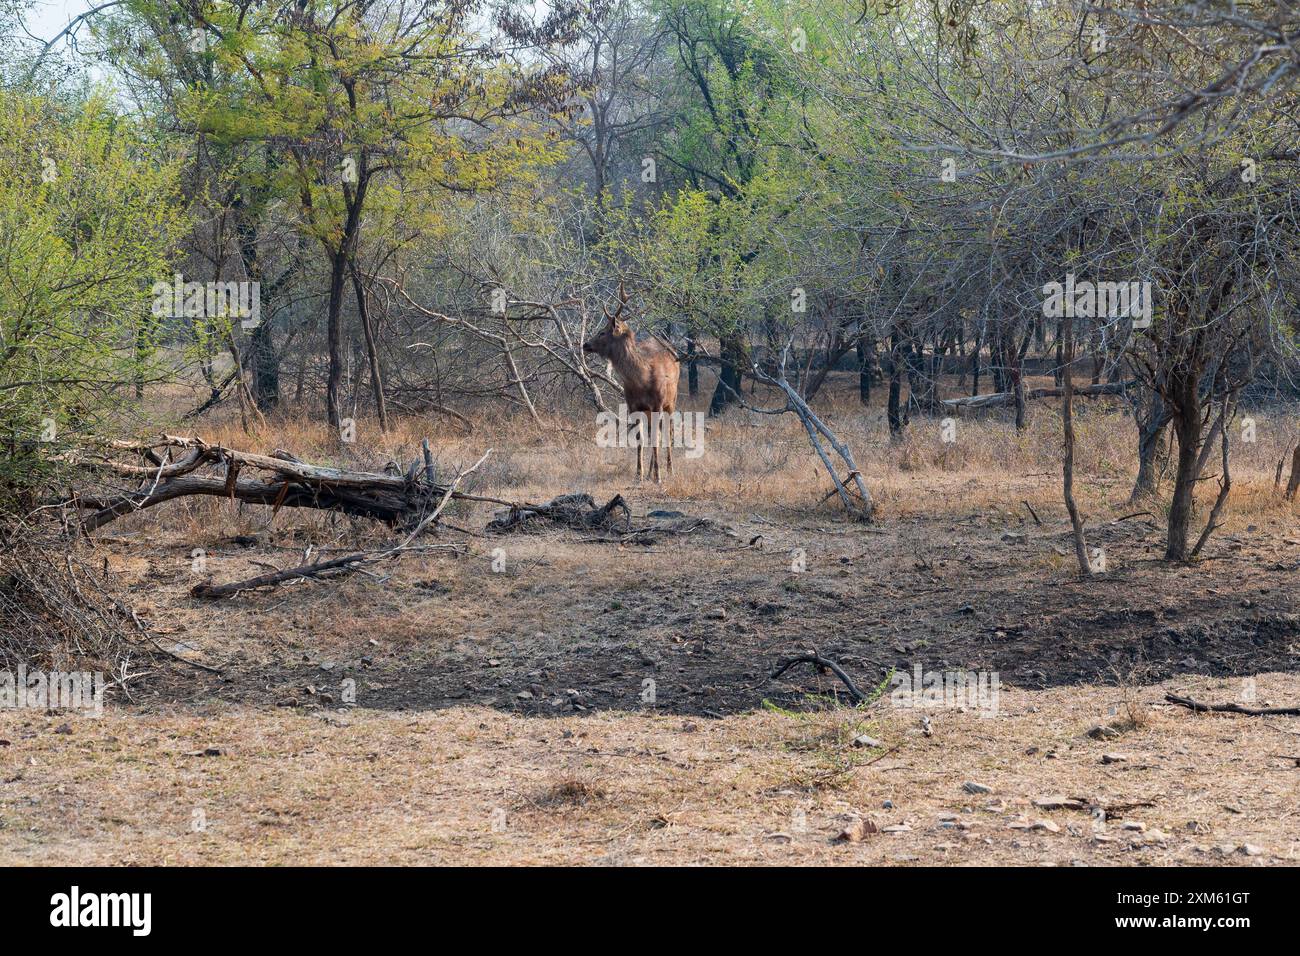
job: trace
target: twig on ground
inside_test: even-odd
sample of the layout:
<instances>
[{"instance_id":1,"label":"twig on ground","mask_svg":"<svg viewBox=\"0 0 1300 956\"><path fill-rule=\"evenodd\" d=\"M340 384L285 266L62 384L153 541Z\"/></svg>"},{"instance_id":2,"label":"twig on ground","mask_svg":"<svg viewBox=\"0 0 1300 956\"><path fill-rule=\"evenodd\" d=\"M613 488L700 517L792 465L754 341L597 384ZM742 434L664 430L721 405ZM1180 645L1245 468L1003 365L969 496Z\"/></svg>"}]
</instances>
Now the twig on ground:
<instances>
[{"instance_id":1,"label":"twig on ground","mask_svg":"<svg viewBox=\"0 0 1300 956\"><path fill-rule=\"evenodd\" d=\"M793 657L782 662L772 673L768 679L775 680L791 667L801 663L810 663L822 669L828 669L836 675L845 685L854 702L859 704L864 702L868 699L856 686L852 680L842 668L835 662L823 657L815 651Z\"/></svg>"}]
</instances>

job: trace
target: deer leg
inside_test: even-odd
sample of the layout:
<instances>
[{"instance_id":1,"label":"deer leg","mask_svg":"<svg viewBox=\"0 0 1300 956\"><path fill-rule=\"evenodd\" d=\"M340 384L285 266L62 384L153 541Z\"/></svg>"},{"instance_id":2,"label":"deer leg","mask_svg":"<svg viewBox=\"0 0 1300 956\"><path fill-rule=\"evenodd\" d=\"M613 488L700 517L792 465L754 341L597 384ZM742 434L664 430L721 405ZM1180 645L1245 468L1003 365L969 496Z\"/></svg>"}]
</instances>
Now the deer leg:
<instances>
[{"instance_id":1,"label":"deer leg","mask_svg":"<svg viewBox=\"0 0 1300 956\"><path fill-rule=\"evenodd\" d=\"M636 477L639 482L642 478L642 447L644 443L644 426L638 423L637 437L636 440L637 458Z\"/></svg>"},{"instance_id":2,"label":"deer leg","mask_svg":"<svg viewBox=\"0 0 1300 956\"><path fill-rule=\"evenodd\" d=\"M670 477L673 473L672 460L673 430L672 418L671 412L668 417L668 430L666 448L667 472Z\"/></svg>"},{"instance_id":3,"label":"deer leg","mask_svg":"<svg viewBox=\"0 0 1300 956\"><path fill-rule=\"evenodd\" d=\"M652 447L651 456L651 467L655 484L661 483L659 455L660 435L662 424L662 419L660 413L652 413L651 443Z\"/></svg>"}]
</instances>

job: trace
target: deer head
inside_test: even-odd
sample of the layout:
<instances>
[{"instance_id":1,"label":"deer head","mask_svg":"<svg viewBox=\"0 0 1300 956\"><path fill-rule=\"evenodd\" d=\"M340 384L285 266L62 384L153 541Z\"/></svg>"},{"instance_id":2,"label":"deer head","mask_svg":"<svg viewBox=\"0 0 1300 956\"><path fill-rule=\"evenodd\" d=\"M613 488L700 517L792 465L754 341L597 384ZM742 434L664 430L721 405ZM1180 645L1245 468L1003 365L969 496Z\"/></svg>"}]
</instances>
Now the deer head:
<instances>
[{"instance_id":1,"label":"deer head","mask_svg":"<svg viewBox=\"0 0 1300 956\"><path fill-rule=\"evenodd\" d=\"M607 307L602 307L607 322L603 328L584 343L582 347L584 352L598 355L608 360L622 351L627 342L633 339L633 333L622 316L628 300L622 280L618 289L619 303L614 313L610 313Z\"/></svg>"}]
</instances>

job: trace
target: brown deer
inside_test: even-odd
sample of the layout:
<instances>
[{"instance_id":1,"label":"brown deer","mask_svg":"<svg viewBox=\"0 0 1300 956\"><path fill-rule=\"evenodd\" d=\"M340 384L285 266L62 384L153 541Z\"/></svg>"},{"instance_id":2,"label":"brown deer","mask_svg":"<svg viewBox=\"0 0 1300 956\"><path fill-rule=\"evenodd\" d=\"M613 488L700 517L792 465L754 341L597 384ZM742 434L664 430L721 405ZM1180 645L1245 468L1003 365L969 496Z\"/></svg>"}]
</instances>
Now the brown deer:
<instances>
[{"instance_id":1,"label":"brown deer","mask_svg":"<svg viewBox=\"0 0 1300 956\"><path fill-rule=\"evenodd\" d=\"M660 481L658 438L661 423L667 422L667 473L672 474L673 415L680 374L679 362L669 349L656 339L648 338L638 342L622 315L629 299L620 281L618 306L613 315L603 306L607 323L599 332L583 344L583 351L602 357L610 363L623 389L628 414L645 413L647 421L639 423L637 451L637 478L642 479L642 447L645 443L647 424L653 441L647 474L655 483Z\"/></svg>"}]
</instances>

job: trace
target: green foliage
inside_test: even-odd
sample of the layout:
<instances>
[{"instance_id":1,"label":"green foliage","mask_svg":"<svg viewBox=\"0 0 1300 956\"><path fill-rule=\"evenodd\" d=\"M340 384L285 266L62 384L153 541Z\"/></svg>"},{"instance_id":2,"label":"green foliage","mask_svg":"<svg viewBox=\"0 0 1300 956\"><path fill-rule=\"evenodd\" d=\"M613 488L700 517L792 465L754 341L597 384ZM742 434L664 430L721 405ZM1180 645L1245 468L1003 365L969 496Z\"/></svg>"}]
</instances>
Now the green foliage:
<instances>
[{"instance_id":1,"label":"green foliage","mask_svg":"<svg viewBox=\"0 0 1300 956\"><path fill-rule=\"evenodd\" d=\"M725 336L760 320L773 330L793 327L807 316L791 307L795 291L813 302L836 285L840 294L857 292L863 284L846 277L859 245L852 231L851 190L844 188L860 175L862 132L849 126L820 99L809 95L796 76L803 57L827 60L832 50L820 21L784 4L727 0L692 0L686 3L665 3L655 8L664 28L675 41L675 123L657 147L675 186L648 215L633 207L611 213L610 259L628 262L648 280L657 313L684 321L703 333Z\"/></svg>"},{"instance_id":2,"label":"green foliage","mask_svg":"<svg viewBox=\"0 0 1300 956\"><path fill-rule=\"evenodd\" d=\"M0 498L14 498L48 473L51 460L71 440L92 433L134 397L136 387L164 377L155 349L161 331L151 313L151 285L169 274L168 253L186 225L176 201L176 166L163 158L101 98L70 107L30 95L0 91L0 353Z\"/></svg>"},{"instance_id":3,"label":"green foliage","mask_svg":"<svg viewBox=\"0 0 1300 956\"><path fill-rule=\"evenodd\" d=\"M393 225L400 211L407 225L435 229L439 206L449 194L485 191L556 157L548 139L518 119L513 71L501 56L487 56L474 29L458 12L430 11L415 17L398 9L322 1L300 11L290 2L250 5L199 3L181 30L164 38L165 58L147 50L140 67L162 84L173 74L187 78L172 107L185 128L201 136L209 148L242 157L244 190L264 204L275 197L299 207L305 230L331 252L352 238L347 218L360 207ZM154 0L131 0L132 15L145 23L161 25L171 8ZM240 147L265 149L252 157Z\"/></svg>"}]
</instances>

